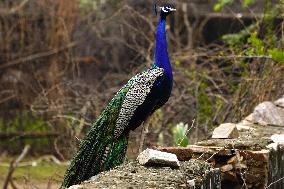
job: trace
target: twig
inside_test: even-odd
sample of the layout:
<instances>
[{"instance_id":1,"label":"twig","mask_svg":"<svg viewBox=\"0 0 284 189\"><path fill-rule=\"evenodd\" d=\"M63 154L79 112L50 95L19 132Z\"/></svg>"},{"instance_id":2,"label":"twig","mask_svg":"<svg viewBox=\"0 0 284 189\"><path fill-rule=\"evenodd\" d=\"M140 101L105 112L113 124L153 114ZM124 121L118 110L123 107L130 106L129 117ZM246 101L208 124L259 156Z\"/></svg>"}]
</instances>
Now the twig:
<instances>
[{"instance_id":1,"label":"twig","mask_svg":"<svg viewBox=\"0 0 284 189\"><path fill-rule=\"evenodd\" d=\"M205 16L211 19L212 18L240 18L238 19L245 18L249 18L254 19L259 18L263 18L264 14L262 13L256 13L253 15L250 13L233 13L235 12L227 13L223 13L225 12L219 13L217 12L215 13L201 12L196 16L205 17ZM283 18L283 16L277 16L277 18Z\"/></svg>"},{"instance_id":2,"label":"twig","mask_svg":"<svg viewBox=\"0 0 284 189\"><path fill-rule=\"evenodd\" d=\"M246 183L246 179L244 173L245 175L245 170L243 173L240 167L240 175L243 182L242 188L245 187L245 189L248 189L248 187ZM239 150L238 150L234 148L233 148L235 151L237 160L237 164L240 165L241 163L241 156Z\"/></svg>"},{"instance_id":3,"label":"twig","mask_svg":"<svg viewBox=\"0 0 284 189\"><path fill-rule=\"evenodd\" d=\"M1 100L0 99L0 104L4 103L5 102L10 100L11 99L15 98L17 96L14 94L12 95Z\"/></svg>"},{"instance_id":4,"label":"twig","mask_svg":"<svg viewBox=\"0 0 284 189\"><path fill-rule=\"evenodd\" d=\"M10 180L11 187L14 189L18 189L18 188L15 184L13 180Z\"/></svg>"},{"instance_id":5,"label":"twig","mask_svg":"<svg viewBox=\"0 0 284 189\"><path fill-rule=\"evenodd\" d=\"M11 14L13 14L17 12L25 6L29 1L30 0L23 0L20 4L16 6L11 8L8 10L0 10L0 14L6 15Z\"/></svg>"},{"instance_id":6,"label":"twig","mask_svg":"<svg viewBox=\"0 0 284 189\"><path fill-rule=\"evenodd\" d=\"M284 177L281 178L271 183L266 187L264 188L266 189L270 188L272 185L277 183L281 181L282 180L284 180Z\"/></svg>"},{"instance_id":7,"label":"twig","mask_svg":"<svg viewBox=\"0 0 284 189\"><path fill-rule=\"evenodd\" d=\"M83 125L93 126L92 125L92 123L86 122L86 120L81 118L79 119L73 116L65 115L55 115L57 116L53 116L53 118L62 118L69 119L73 121L79 122L80 126L81 129L82 126L81 125L83 121Z\"/></svg>"},{"instance_id":8,"label":"twig","mask_svg":"<svg viewBox=\"0 0 284 189\"><path fill-rule=\"evenodd\" d=\"M184 137L187 137L188 132L193 128L194 128L195 118L194 120L193 118L192 123L190 127L191 128L188 128L185 134L182 139L181 141L180 139L180 143L179 141L178 146L180 146L182 141L186 138Z\"/></svg>"},{"instance_id":9,"label":"twig","mask_svg":"<svg viewBox=\"0 0 284 189\"><path fill-rule=\"evenodd\" d=\"M8 189L8 185L10 181L11 184L12 176L20 161L25 157L28 152L30 148L30 145L26 145L23 150L19 157L18 158L11 161L8 173L7 174L6 178L3 185L3 189Z\"/></svg>"},{"instance_id":10,"label":"twig","mask_svg":"<svg viewBox=\"0 0 284 189\"><path fill-rule=\"evenodd\" d=\"M39 138L50 138L59 136L61 134L58 132L16 132L6 133L0 132L0 139L7 139L11 140L17 138L34 138L32 139Z\"/></svg>"},{"instance_id":11,"label":"twig","mask_svg":"<svg viewBox=\"0 0 284 189\"><path fill-rule=\"evenodd\" d=\"M216 155L223 150L225 150L225 147L221 147L223 148L220 148L217 152L213 153L210 157L205 160L207 162L210 160Z\"/></svg>"},{"instance_id":12,"label":"twig","mask_svg":"<svg viewBox=\"0 0 284 189\"><path fill-rule=\"evenodd\" d=\"M59 149L57 144L58 138L54 140L54 147L55 151L57 154L61 159L61 160L65 160L64 156L63 155L60 151L60 149Z\"/></svg>"},{"instance_id":13,"label":"twig","mask_svg":"<svg viewBox=\"0 0 284 189\"><path fill-rule=\"evenodd\" d=\"M194 55L190 55L178 56L180 58L185 59L189 58L193 58L208 57L216 59L222 58L229 59L234 59L241 58L239 59L248 58L259 58L268 59L272 59L271 55L253 55L249 56L243 55L230 55L226 56L216 55L211 55L200 53L195 53Z\"/></svg>"},{"instance_id":14,"label":"twig","mask_svg":"<svg viewBox=\"0 0 284 189\"><path fill-rule=\"evenodd\" d=\"M36 54L34 54L24 57L19 58L3 64L4 65L0 65L0 69L6 68L12 66L22 63L23 63L34 60L35 59L41 58L53 55L54 54L56 54L66 49L71 48L77 45L79 43L77 42L72 42L67 45L62 47L56 48L45 52L41 52Z\"/></svg>"},{"instance_id":15,"label":"twig","mask_svg":"<svg viewBox=\"0 0 284 189\"><path fill-rule=\"evenodd\" d=\"M85 118L83 117L85 117L88 110L91 105L91 102L90 101L86 101L85 105L84 105L80 111L81 117L79 121L78 132L74 134L78 136L81 134L81 133L84 126L84 125L88 125L92 126L92 124L91 123L87 123Z\"/></svg>"},{"instance_id":16,"label":"twig","mask_svg":"<svg viewBox=\"0 0 284 189\"><path fill-rule=\"evenodd\" d=\"M140 140L139 148L139 152L140 154L143 150L143 147L145 139L145 137L148 132L149 124L146 122L147 120L143 122L143 126Z\"/></svg>"},{"instance_id":17,"label":"twig","mask_svg":"<svg viewBox=\"0 0 284 189\"><path fill-rule=\"evenodd\" d=\"M185 27L188 33L189 38L188 39L188 48L193 48L193 38L192 40L193 34L193 28L190 23L188 19L188 12L187 3L182 3L182 10L183 14L184 22Z\"/></svg>"}]
</instances>

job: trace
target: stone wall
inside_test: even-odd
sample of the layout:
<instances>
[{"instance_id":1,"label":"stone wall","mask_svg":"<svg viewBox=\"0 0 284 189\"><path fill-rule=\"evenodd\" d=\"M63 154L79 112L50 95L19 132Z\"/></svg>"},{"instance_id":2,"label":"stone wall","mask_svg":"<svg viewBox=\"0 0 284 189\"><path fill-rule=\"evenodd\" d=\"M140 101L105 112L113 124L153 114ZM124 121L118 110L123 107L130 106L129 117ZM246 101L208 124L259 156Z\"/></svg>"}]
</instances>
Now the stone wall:
<instances>
[{"instance_id":1,"label":"stone wall","mask_svg":"<svg viewBox=\"0 0 284 189\"><path fill-rule=\"evenodd\" d=\"M145 166L140 165L138 162L129 162L110 171L104 172L79 185L69 187L73 189L87 188L85 189L98 188L160 188L221 189L239 189L243 188L252 189L262 189L266 188L273 189L284 189L284 115L284 97L274 102L264 102L258 105L251 114L239 123L231 123L223 124L215 129L212 138L186 147L162 147L156 148L156 150L171 153L176 155L179 161L180 167L176 168L171 168L168 166L156 164Z\"/></svg>"}]
</instances>

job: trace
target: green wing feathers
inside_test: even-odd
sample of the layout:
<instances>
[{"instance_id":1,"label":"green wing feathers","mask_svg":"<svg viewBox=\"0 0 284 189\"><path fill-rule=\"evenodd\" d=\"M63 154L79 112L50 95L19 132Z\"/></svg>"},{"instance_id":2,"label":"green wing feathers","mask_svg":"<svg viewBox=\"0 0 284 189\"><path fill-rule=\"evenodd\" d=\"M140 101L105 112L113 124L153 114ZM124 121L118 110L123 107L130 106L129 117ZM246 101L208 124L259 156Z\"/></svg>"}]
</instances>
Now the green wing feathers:
<instances>
[{"instance_id":1,"label":"green wing feathers","mask_svg":"<svg viewBox=\"0 0 284 189\"><path fill-rule=\"evenodd\" d=\"M125 86L118 91L114 97L109 103L105 109L97 120L93 125L83 142L81 144L79 150L71 162L71 164L68 169L61 187L62 188L68 187L74 184L77 184L97 174L102 171L107 170L122 163L126 152L128 140L128 133L124 133L120 136L118 138L114 138L114 132L115 126L122 104L129 89L132 83L131 79Z\"/></svg>"}]
</instances>

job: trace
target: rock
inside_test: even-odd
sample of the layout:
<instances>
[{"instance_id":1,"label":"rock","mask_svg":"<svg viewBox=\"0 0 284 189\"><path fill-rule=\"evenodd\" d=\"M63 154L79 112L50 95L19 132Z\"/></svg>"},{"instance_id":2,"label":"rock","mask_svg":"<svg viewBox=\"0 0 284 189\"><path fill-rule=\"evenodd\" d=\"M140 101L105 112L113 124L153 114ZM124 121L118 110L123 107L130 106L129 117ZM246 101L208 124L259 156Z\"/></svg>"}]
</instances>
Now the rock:
<instances>
[{"instance_id":1,"label":"rock","mask_svg":"<svg viewBox=\"0 0 284 189\"><path fill-rule=\"evenodd\" d=\"M222 180L227 180L233 183L236 182L237 178L237 175L235 170L231 171L225 172L227 173L223 175ZM238 187L233 187L236 188Z\"/></svg>"},{"instance_id":2,"label":"rock","mask_svg":"<svg viewBox=\"0 0 284 189\"><path fill-rule=\"evenodd\" d=\"M271 150L276 150L274 151L278 150L279 144L277 143L272 143L268 145L265 147Z\"/></svg>"},{"instance_id":3,"label":"rock","mask_svg":"<svg viewBox=\"0 0 284 189\"><path fill-rule=\"evenodd\" d=\"M278 107L274 104L271 102L268 101L264 102L255 107L255 108L252 114L252 121L261 125L269 125L280 126L284 126L284 109Z\"/></svg>"},{"instance_id":4,"label":"rock","mask_svg":"<svg viewBox=\"0 0 284 189\"><path fill-rule=\"evenodd\" d=\"M272 139L274 143L284 144L284 134L275 134L271 136L271 141Z\"/></svg>"},{"instance_id":5,"label":"rock","mask_svg":"<svg viewBox=\"0 0 284 189\"><path fill-rule=\"evenodd\" d=\"M254 113L252 113L248 115L242 122L245 124L253 124L254 123L253 114ZM256 121L255 123L257 123Z\"/></svg>"},{"instance_id":6,"label":"rock","mask_svg":"<svg viewBox=\"0 0 284 189\"><path fill-rule=\"evenodd\" d=\"M83 189L83 186L79 185L73 185L69 187L67 188L69 189Z\"/></svg>"},{"instance_id":7,"label":"rock","mask_svg":"<svg viewBox=\"0 0 284 189\"><path fill-rule=\"evenodd\" d=\"M222 124L216 128L214 129L213 133L212 138L221 138L225 139L230 138L230 139L234 138L238 138L239 136L238 129L237 131L236 124L230 123L225 123L223 124Z\"/></svg>"},{"instance_id":8,"label":"rock","mask_svg":"<svg viewBox=\"0 0 284 189\"><path fill-rule=\"evenodd\" d=\"M193 179L191 180L189 180L187 181L188 187L195 187L195 180Z\"/></svg>"},{"instance_id":9,"label":"rock","mask_svg":"<svg viewBox=\"0 0 284 189\"><path fill-rule=\"evenodd\" d=\"M284 108L284 98L281 98L277 100L274 102L275 105L281 108Z\"/></svg>"},{"instance_id":10,"label":"rock","mask_svg":"<svg viewBox=\"0 0 284 189\"><path fill-rule=\"evenodd\" d=\"M163 152L156 150L150 149L146 149L138 155L137 159L140 165L155 165L159 166L164 165L162 166L179 167L180 165L176 155L171 153Z\"/></svg>"},{"instance_id":11,"label":"rock","mask_svg":"<svg viewBox=\"0 0 284 189\"><path fill-rule=\"evenodd\" d=\"M227 163L231 164L235 164L239 162L239 161L237 156L234 156L230 158L227 162ZM241 162L243 159L244 158L241 158Z\"/></svg>"},{"instance_id":12,"label":"rock","mask_svg":"<svg viewBox=\"0 0 284 189\"><path fill-rule=\"evenodd\" d=\"M83 189L89 189L134 189L163 189L161 188L170 189L181 188L194 189L198 189L202 188L207 189L221 189L221 171L217 168L212 168L212 165L204 161L194 160L180 162L180 169L173 169L169 167L164 167L158 166L154 167L144 166L140 165L137 161L134 162L130 161L123 164L114 168L109 171L105 171L98 174L96 178L91 181L81 183Z\"/></svg>"},{"instance_id":13,"label":"rock","mask_svg":"<svg viewBox=\"0 0 284 189\"><path fill-rule=\"evenodd\" d=\"M211 154L215 154L221 156L226 155L224 156L229 156L233 155L233 153L231 149L226 149L223 147L211 146L215 144L210 143L213 144L208 146L207 146L203 144L200 144L200 142L196 143L199 145L189 145L188 148L189 148L193 151L193 155L196 154L205 154L207 153L213 155ZM193 157L194 159L194 156Z\"/></svg>"},{"instance_id":14,"label":"rock","mask_svg":"<svg viewBox=\"0 0 284 189\"><path fill-rule=\"evenodd\" d=\"M228 165L225 165L220 168L221 172L227 172L232 170L233 168L234 167L230 164L226 164Z\"/></svg>"},{"instance_id":15,"label":"rock","mask_svg":"<svg viewBox=\"0 0 284 189\"><path fill-rule=\"evenodd\" d=\"M240 131L247 131L245 130L252 131L257 129L250 127L252 126L248 126L251 124L247 124L246 121L243 120L243 121L237 124L236 125L237 130Z\"/></svg>"},{"instance_id":16,"label":"rock","mask_svg":"<svg viewBox=\"0 0 284 189\"><path fill-rule=\"evenodd\" d=\"M238 165L237 163L234 167L234 169L247 169L248 168L246 164L240 163Z\"/></svg>"},{"instance_id":17,"label":"rock","mask_svg":"<svg viewBox=\"0 0 284 189\"><path fill-rule=\"evenodd\" d=\"M159 151L171 153L176 155L179 161L187 161L191 159L192 157L193 152L192 149L185 147L159 147L154 150L159 150Z\"/></svg>"}]
</instances>

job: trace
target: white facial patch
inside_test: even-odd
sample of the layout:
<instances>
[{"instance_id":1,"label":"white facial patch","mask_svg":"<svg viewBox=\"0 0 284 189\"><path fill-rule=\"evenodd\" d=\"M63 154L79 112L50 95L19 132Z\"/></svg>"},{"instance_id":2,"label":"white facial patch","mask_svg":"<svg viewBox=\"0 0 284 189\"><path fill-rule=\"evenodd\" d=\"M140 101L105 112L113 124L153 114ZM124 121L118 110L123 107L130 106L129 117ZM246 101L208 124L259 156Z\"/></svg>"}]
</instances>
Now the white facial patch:
<instances>
[{"instance_id":1,"label":"white facial patch","mask_svg":"<svg viewBox=\"0 0 284 189\"><path fill-rule=\"evenodd\" d=\"M160 7L160 8L163 12L168 13L170 10L170 12L175 11L177 10L168 6L165 7Z\"/></svg>"},{"instance_id":2,"label":"white facial patch","mask_svg":"<svg viewBox=\"0 0 284 189\"><path fill-rule=\"evenodd\" d=\"M164 8L166 7L160 7L162 11L168 13L169 11Z\"/></svg>"}]
</instances>

